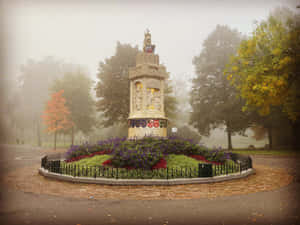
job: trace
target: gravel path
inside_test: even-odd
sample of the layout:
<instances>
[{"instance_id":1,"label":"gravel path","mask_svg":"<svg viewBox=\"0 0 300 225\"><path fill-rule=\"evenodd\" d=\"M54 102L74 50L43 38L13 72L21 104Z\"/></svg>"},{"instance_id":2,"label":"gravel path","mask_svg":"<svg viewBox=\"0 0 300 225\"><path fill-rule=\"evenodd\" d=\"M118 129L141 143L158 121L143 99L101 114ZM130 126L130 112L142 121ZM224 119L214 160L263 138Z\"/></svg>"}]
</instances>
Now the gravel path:
<instances>
[{"instance_id":1,"label":"gravel path","mask_svg":"<svg viewBox=\"0 0 300 225\"><path fill-rule=\"evenodd\" d=\"M253 157L254 163L261 173L267 170L274 174L274 178L267 181L261 180L265 185L272 183L279 184L272 189L260 190L261 186L255 186L251 180L247 183L244 179L244 186L238 188L229 183L218 183L218 188L214 186L200 188L192 185L176 186L176 191L183 193L187 192L195 194L188 198L175 195L175 190L164 188L166 195L157 196L151 189L144 190L144 197L137 200L132 197L139 195L137 187L127 190L122 189L116 190L116 187L105 186L99 186L98 195L90 195L96 193L88 191L89 186L81 188L77 185L80 196L72 194L65 194L62 198L61 193L63 186L59 186L61 182L47 180L47 186L37 180L46 178L35 177L34 173L30 175L30 171L38 166L41 156L52 151L29 147L11 146L2 146L0 148L2 155L0 162L2 180L0 218L1 224L97 224L185 224L189 225L196 224L284 224L300 224L300 213L299 194L300 186L299 171L300 167L299 158L295 159L287 157ZM7 184L7 175L17 175L20 168L27 168L28 175L22 178L23 184L18 182ZM207 193L214 193L214 187L220 191L229 193L236 192L232 195L214 195L208 196ZM65 188L62 193L72 193L75 184L64 184ZM34 186L39 184L40 188L34 191L26 186L26 180ZM287 179L286 184L283 180L286 171L293 176L293 182ZM256 179L258 174L248 179ZM244 193L235 191L244 189ZM132 194L123 194L130 190ZM16 184L22 184L18 188ZM23 176L15 176L19 178ZM245 191L251 189L253 191Z\"/></svg>"}]
</instances>

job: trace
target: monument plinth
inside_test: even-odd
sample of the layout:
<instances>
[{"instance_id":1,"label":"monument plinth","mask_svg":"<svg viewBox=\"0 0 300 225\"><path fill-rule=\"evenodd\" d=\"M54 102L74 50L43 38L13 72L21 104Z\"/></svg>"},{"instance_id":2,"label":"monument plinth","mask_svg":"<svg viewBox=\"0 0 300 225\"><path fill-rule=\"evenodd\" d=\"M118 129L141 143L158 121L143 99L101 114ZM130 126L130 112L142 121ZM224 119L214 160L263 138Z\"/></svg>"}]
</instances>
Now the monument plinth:
<instances>
[{"instance_id":1,"label":"monument plinth","mask_svg":"<svg viewBox=\"0 0 300 225\"><path fill-rule=\"evenodd\" d=\"M159 56L153 52L155 52L155 45L152 45L151 40L151 35L148 30L145 34L143 52L139 52L136 58L136 67L132 68L129 68L130 90L130 112L128 120L129 129L128 134L128 139L137 138L142 138L145 136L150 136L167 137L167 124L168 120L165 116L164 107L164 83L166 78L168 78L168 74L165 67L159 64Z\"/></svg>"}]
</instances>

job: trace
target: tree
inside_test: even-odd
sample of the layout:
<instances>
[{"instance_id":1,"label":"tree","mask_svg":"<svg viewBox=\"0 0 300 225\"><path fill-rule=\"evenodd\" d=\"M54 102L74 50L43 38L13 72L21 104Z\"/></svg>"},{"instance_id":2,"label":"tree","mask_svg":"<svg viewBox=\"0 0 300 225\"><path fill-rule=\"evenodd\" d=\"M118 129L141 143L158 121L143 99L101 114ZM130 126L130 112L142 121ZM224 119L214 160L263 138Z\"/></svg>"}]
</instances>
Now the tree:
<instances>
[{"instance_id":1,"label":"tree","mask_svg":"<svg viewBox=\"0 0 300 225\"><path fill-rule=\"evenodd\" d=\"M80 131L86 134L92 131L92 127L96 124L95 111L95 103L91 95L92 84L93 84L92 80L84 74L78 70L77 72L67 73L60 79L55 80L51 89L52 92L56 92L59 90L64 90L63 96L66 100L66 105L71 113L70 117L74 124L71 131L72 145L74 144L74 136L75 132Z\"/></svg>"},{"instance_id":2,"label":"tree","mask_svg":"<svg viewBox=\"0 0 300 225\"><path fill-rule=\"evenodd\" d=\"M48 133L54 133L54 149L56 149L56 144L57 132L64 130L67 130L74 126L72 121L71 123L70 117L70 113L68 109L65 105L66 101L64 97L61 95L65 92L62 90L52 94L51 98L48 102L45 110L42 117L47 128Z\"/></svg>"},{"instance_id":3,"label":"tree","mask_svg":"<svg viewBox=\"0 0 300 225\"><path fill-rule=\"evenodd\" d=\"M128 67L134 67L135 65L136 56L138 52L137 46L133 47L128 44L122 44L118 42L115 55L111 57L100 63L97 76L99 80L97 84L96 91L96 96L100 98L97 102L97 110L103 112L104 119L101 124L105 126L103 127L108 127L115 124L126 122L129 115L129 82Z\"/></svg>"},{"instance_id":4,"label":"tree","mask_svg":"<svg viewBox=\"0 0 300 225\"><path fill-rule=\"evenodd\" d=\"M21 73L17 81L18 98L20 103L17 107L19 113L17 117L18 119L16 126L22 129L27 128L27 132L32 129L37 135L37 142L40 147L42 143L41 132L41 117L43 109L49 95L49 88L54 79L58 77L62 76L62 63L54 58L52 57L47 57L39 61L28 60L26 64L21 66Z\"/></svg>"},{"instance_id":5,"label":"tree","mask_svg":"<svg viewBox=\"0 0 300 225\"><path fill-rule=\"evenodd\" d=\"M173 87L170 82L171 81L167 81L165 82L164 93L164 99L165 113L167 118L171 119L171 120L176 118L176 113L178 110L178 102L176 98L173 94Z\"/></svg>"},{"instance_id":6,"label":"tree","mask_svg":"<svg viewBox=\"0 0 300 225\"><path fill-rule=\"evenodd\" d=\"M257 140L264 137L264 132L267 136L268 140L268 147L269 149L273 149L274 147L287 146L289 141L293 141L288 137L291 133L290 128L290 123L285 114L278 108L272 107L270 112L268 116L261 116L258 112L254 111L246 112L249 114L249 118L251 118L251 126L252 130L254 130L256 140Z\"/></svg>"},{"instance_id":7,"label":"tree","mask_svg":"<svg viewBox=\"0 0 300 225\"><path fill-rule=\"evenodd\" d=\"M188 125L186 125L174 124L176 128L178 128L176 133L172 133L174 135L180 137L184 139L188 139L193 141L195 143L199 143L199 142L201 139L201 137L197 131L198 130L196 130ZM171 132L172 127L168 127L168 131L170 134L172 131Z\"/></svg>"},{"instance_id":8,"label":"tree","mask_svg":"<svg viewBox=\"0 0 300 225\"><path fill-rule=\"evenodd\" d=\"M176 102L175 104L175 108L171 109L169 114L167 111L168 115L172 114L171 118L176 121L171 121L176 127L180 127L188 125L191 108L190 103L190 96L191 80L188 79L187 76L182 75L180 76L174 76L171 81L172 89L173 89L172 94ZM167 109L170 108L169 106Z\"/></svg>"},{"instance_id":9,"label":"tree","mask_svg":"<svg viewBox=\"0 0 300 225\"><path fill-rule=\"evenodd\" d=\"M128 44L122 44L118 42L115 55L111 57L100 63L97 76L99 80L96 87L96 95L99 99L97 102L97 110L103 113L104 120L103 118L102 124L105 128L113 125L126 123L129 115L130 94L129 89L129 67L135 67L136 63L136 56L138 52L138 47L133 47ZM175 98L171 96L172 88L166 84L165 87L165 107L167 114L172 112L176 104Z\"/></svg>"},{"instance_id":10,"label":"tree","mask_svg":"<svg viewBox=\"0 0 300 225\"><path fill-rule=\"evenodd\" d=\"M300 102L300 76L299 71L300 53L300 42L299 15L294 15L288 8L278 8L270 14L268 19L259 23L249 39L243 41L240 46L236 54L231 60L226 69L225 74L232 84L238 91L240 96L245 100L244 111L257 111L260 115L264 117L263 121L270 121L271 131L274 127L273 123L279 120L270 120L269 117L274 118L274 112L281 111L280 114L284 113L290 122L285 119L280 115L289 131L291 126L293 140L291 141L296 149L299 145L298 138L299 140L300 120L300 112L299 108ZM281 123L281 132L283 135Z\"/></svg>"},{"instance_id":11,"label":"tree","mask_svg":"<svg viewBox=\"0 0 300 225\"><path fill-rule=\"evenodd\" d=\"M243 103L242 99L237 96L235 88L230 85L223 73L225 66L229 61L230 56L235 52L242 38L239 32L232 30L226 26L217 25L216 29L212 32L204 42L202 51L200 55L195 57L193 61L196 71L197 77L191 82L193 83L190 102L192 107L192 111L190 119L190 124L197 128L200 134L208 136L212 128L215 128L221 125L225 125L228 138L228 149L232 149L232 144L231 137L234 133L238 133L242 134L249 125L247 115L241 111Z\"/></svg>"},{"instance_id":12,"label":"tree","mask_svg":"<svg viewBox=\"0 0 300 225\"><path fill-rule=\"evenodd\" d=\"M300 53L300 39L299 18L294 15L287 9L281 9L282 14L278 8L267 20L260 23L253 32L250 38L242 42L238 50L237 55L233 57L228 65L225 73L231 82L237 89L241 97L246 101L243 110L257 110L263 116L269 115L272 107L277 107L283 105L282 109L293 122L299 120L300 114L299 106L300 104L300 76L299 71Z\"/></svg>"}]
</instances>

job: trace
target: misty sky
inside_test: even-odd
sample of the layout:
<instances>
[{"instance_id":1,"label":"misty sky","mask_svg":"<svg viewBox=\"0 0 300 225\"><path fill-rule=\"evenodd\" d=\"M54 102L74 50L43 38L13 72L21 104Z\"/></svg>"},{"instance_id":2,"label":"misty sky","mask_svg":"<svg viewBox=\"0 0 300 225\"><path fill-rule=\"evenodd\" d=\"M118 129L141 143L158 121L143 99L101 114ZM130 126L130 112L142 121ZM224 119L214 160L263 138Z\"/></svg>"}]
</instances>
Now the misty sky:
<instances>
[{"instance_id":1,"label":"misty sky","mask_svg":"<svg viewBox=\"0 0 300 225\"><path fill-rule=\"evenodd\" d=\"M192 63L192 58L200 53L202 43L218 24L226 24L237 29L244 34L250 34L254 27L254 20L259 21L266 18L271 10L277 6L287 5L287 1L277 0L269 1L227 1L204 1L207 3L197 3L193 1L182 3L176 2L171 4L163 3L148 4L135 1L121 4L115 3L111 4L93 1L71 2L50 1L41 3L37 1L21 1L12 3L8 0L4 7L4 31L2 37L5 43L6 75L16 75L21 65L25 63L28 58L39 60L47 56L53 56L66 62L80 64L87 67L91 76L96 77L98 63L114 54L117 41L142 47L145 28L149 28L152 35L152 40L156 47L156 51L160 56L161 62L165 64L172 76L182 76L190 77L194 75L194 69Z\"/></svg>"}]
</instances>

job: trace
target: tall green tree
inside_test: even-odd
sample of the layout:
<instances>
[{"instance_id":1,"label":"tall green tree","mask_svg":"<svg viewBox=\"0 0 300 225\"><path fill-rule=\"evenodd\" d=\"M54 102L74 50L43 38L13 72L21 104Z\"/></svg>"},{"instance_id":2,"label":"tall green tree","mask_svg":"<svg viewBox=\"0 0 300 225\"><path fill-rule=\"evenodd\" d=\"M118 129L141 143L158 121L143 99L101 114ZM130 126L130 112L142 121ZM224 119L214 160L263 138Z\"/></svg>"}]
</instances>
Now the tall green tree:
<instances>
[{"instance_id":1,"label":"tall green tree","mask_svg":"<svg viewBox=\"0 0 300 225\"><path fill-rule=\"evenodd\" d=\"M232 30L226 26L217 25L216 29L212 32L204 42L202 51L199 56L194 57L193 63L196 71L197 77L192 81L193 85L191 93L191 98L190 102L192 107L192 111L190 119L190 124L197 128L200 134L208 136L210 134L210 130L221 125L225 125L228 138L228 149L232 149L232 143L231 136L236 133L243 133L249 124L246 114L242 112L243 100L237 96L234 86L233 88L223 74L225 66L229 61L231 55L234 54L242 39L241 35L237 30Z\"/></svg>"},{"instance_id":2,"label":"tall green tree","mask_svg":"<svg viewBox=\"0 0 300 225\"><path fill-rule=\"evenodd\" d=\"M166 117L167 117L172 120L173 119L175 119L177 115L176 113L178 110L178 102L176 98L173 94L173 87L170 82L171 81L167 81L165 82L164 93L164 99L165 111Z\"/></svg>"},{"instance_id":3,"label":"tall green tree","mask_svg":"<svg viewBox=\"0 0 300 225\"><path fill-rule=\"evenodd\" d=\"M96 87L96 95L99 99L97 102L97 110L103 113L103 119L102 124L105 128L113 125L122 124L126 123L129 115L130 96L129 87L129 67L135 67L136 63L136 56L139 50L137 46L133 47L128 44L122 44L118 42L115 55L108 58L104 60L106 61L100 63L97 76L99 80ZM165 93L165 109L167 116L170 115L176 106L176 102L175 98L171 95L172 91L172 87L166 84Z\"/></svg>"},{"instance_id":4,"label":"tall green tree","mask_svg":"<svg viewBox=\"0 0 300 225\"><path fill-rule=\"evenodd\" d=\"M99 80L96 87L96 95L99 99L97 102L97 110L103 112L103 119L102 124L105 128L121 122L126 122L129 115L129 67L134 67L135 65L136 56L138 52L137 46L133 47L128 44L122 44L118 42L115 55L109 58L105 59L105 61L100 63L97 76Z\"/></svg>"},{"instance_id":5,"label":"tall green tree","mask_svg":"<svg viewBox=\"0 0 300 225\"><path fill-rule=\"evenodd\" d=\"M96 124L95 111L95 102L92 97L91 93L93 82L88 76L78 70L79 71L71 73L67 73L60 79L56 80L51 88L52 92L56 92L60 90L64 90L63 96L66 100L66 106L70 112L70 120L75 124L72 128L71 134L72 138L72 146L74 142L74 134L79 131L84 132L82 133L87 134L92 131L93 126Z\"/></svg>"}]
</instances>

